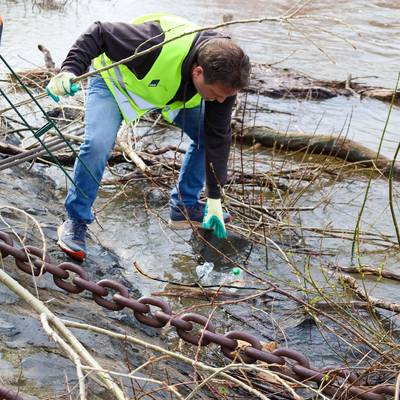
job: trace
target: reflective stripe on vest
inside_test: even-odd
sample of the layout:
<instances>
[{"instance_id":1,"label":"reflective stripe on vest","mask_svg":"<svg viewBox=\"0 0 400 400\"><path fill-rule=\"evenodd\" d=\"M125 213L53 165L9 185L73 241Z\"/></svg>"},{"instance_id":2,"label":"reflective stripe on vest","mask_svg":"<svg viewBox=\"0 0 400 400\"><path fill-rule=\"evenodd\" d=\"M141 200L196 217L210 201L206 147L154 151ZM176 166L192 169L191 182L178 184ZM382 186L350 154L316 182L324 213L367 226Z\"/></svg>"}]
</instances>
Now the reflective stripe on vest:
<instances>
[{"instance_id":1,"label":"reflective stripe on vest","mask_svg":"<svg viewBox=\"0 0 400 400\"><path fill-rule=\"evenodd\" d=\"M183 108L179 108L172 110L168 109L170 108L165 107L162 112L165 119L170 122L174 121L177 116L181 110Z\"/></svg>"},{"instance_id":2,"label":"reflective stripe on vest","mask_svg":"<svg viewBox=\"0 0 400 400\"><path fill-rule=\"evenodd\" d=\"M118 96L124 97L124 103L127 103L127 106L132 108L131 104L130 104L128 99L126 99L126 96L130 97L131 100L135 102L138 107L145 110L150 110L156 108L154 105L143 99L132 92L126 87L120 71L118 65L113 68L114 72L117 77L118 85L123 89L123 93L118 86L114 84L112 77L110 73L108 74L110 81L110 83L113 87L116 92L118 92ZM102 53L101 58L101 63L103 67L106 67L107 65L104 59L104 55ZM135 119L137 118L137 114L135 110L135 115L136 115ZM129 114L129 112L124 112L125 114ZM109 72L109 70L106 71Z\"/></svg>"},{"instance_id":3,"label":"reflective stripe on vest","mask_svg":"<svg viewBox=\"0 0 400 400\"><path fill-rule=\"evenodd\" d=\"M140 108L145 110L148 109L152 109L156 108L153 104L147 101L139 96L135 94L126 87L122 77L121 70L120 72L119 66L115 66L117 67L114 67L114 71L117 77L117 79L119 84L126 93L136 105ZM106 65L104 61L104 66ZM104 56L102 59L104 60Z\"/></svg>"},{"instance_id":4,"label":"reflective stripe on vest","mask_svg":"<svg viewBox=\"0 0 400 400\"><path fill-rule=\"evenodd\" d=\"M113 87L114 90L112 92L123 115L125 120L132 121L134 121L139 117L137 112L135 110L131 105L125 93L121 92L117 86L113 83L112 77L109 71L110 70L106 70L107 74L109 75L110 83Z\"/></svg>"}]
</instances>

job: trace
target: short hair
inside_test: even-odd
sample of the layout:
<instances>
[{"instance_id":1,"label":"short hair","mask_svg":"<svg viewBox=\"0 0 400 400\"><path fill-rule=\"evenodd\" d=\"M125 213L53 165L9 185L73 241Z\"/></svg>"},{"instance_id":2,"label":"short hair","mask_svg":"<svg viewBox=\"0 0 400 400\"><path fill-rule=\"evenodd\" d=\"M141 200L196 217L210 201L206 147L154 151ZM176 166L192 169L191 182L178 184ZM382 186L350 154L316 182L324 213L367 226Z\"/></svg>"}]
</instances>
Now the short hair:
<instances>
[{"instance_id":1,"label":"short hair","mask_svg":"<svg viewBox=\"0 0 400 400\"><path fill-rule=\"evenodd\" d=\"M211 84L218 82L227 87L240 90L249 85L251 67L249 58L241 48L229 38L214 38L207 41L199 48L197 56L197 64L203 68L204 74L204 83Z\"/></svg>"}]
</instances>

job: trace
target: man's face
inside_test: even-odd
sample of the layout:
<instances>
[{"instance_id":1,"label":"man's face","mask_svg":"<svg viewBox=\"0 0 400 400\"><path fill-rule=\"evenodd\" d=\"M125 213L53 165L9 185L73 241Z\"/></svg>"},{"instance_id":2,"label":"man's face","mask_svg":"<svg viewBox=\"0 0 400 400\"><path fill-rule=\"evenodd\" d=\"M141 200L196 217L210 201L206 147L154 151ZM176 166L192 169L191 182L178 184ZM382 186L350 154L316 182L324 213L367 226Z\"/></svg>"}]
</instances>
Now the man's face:
<instances>
[{"instance_id":1,"label":"man's face","mask_svg":"<svg viewBox=\"0 0 400 400\"><path fill-rule=\"evenodd\" d=\"M210 84L205 83L204 76L203 67L196 65L192 67L192 77L194 85L197 91L205 101L212 101L214 100L220 103L224 102L226 98L231 96L236 95L238 90L226 87L219 82L217 82Z\"/></svg>"}]
</instances>

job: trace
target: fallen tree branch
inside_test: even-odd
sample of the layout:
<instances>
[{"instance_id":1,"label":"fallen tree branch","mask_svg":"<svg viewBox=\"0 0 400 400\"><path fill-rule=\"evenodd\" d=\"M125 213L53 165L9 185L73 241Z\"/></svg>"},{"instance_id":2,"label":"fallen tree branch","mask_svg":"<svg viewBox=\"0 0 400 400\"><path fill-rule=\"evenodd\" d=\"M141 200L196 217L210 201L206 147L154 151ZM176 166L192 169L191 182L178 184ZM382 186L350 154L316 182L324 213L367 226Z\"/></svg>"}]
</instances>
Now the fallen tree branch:
<instances>
[{"instance_id":1,"label":"fallen tree branch","mask_svg":"<svg viewBox=\"0 0 400 400\"><path fill-rule=\"evenodd\" d=\"M377 76L361 77L352 77L350 73L344 80L324 80L312 78L304 73L290 68L281 68L266 64L253 62L252 67L251 81L249 86L243 90L249 93L265 96L272 98L287 99L302 99L310 101L319 100L317 101L326 100L334 97L341 96L347 97L354 96L358 96L362 99L367 97L381 101L390 103L395 95L395 104L400 104L400 91L378 87L369 86L355 81L362 78L378 78Z\"/></svg>"},{"instance_id":2,"label":"fallen tree branch","mask_svg":"<svg viewBox=\"0 0 400 400\"><path fill-rule=\"evenodd\" d=\"M129 159L133 161L136 166L146 175L150 174L150 169L144 162L137 154L129 144L129 127L132 125L123 122L118 133L116 141L118 149L122 151Z\"/></svg>"},{"instance_id":3,"label":"fallen tree branch","mask_svg":"<svg viewBox=\"0 0 400 400\"><path fill-rule=\"evenodd\" d=\"M362 268L352 267L342 267L331 265L329 267L335 270L349 274L349 273L360 274L373 275L384 278L388 279L399 280L400 282L400 274L394 273L396 272L388 271L383 269L366 266L360 267Z\"/></svg>"},{"instance_id":4,"label":"fallen tree branch","mask_svg":"<svg viewBox=\"0 0 400 400\"><path fill-rule=\"evenodd\" d=\"M130 379L157 384L171 392L174 393L177 399L184 400L184 398L173 385L169 385L168 383L158 380L146 377L135 375L134 371L127 373L122 373L114 371L102 369L101 372L107 373L114 376L123 377ZM99 370L92 367L84 366L82 368L85 370L98 372Z\"/></svg>"},{"instance_id":5,"label":"fallen tree branch","mask_svg":"<svg viewBox=\"0 0 400 400\"><path fill-rule=\"evenodd\" d=\"M399 163L394 164L392 170L392 160L380 154L378 158L376 153L363 145L350 139L330 136L326 135L314 135L302 134L291 132L280 132L268 127L257 126L245 128L241 134L236 134L237 140L249 145L256 143L260 143L266 147L275 148L276 150L305 151L310 154L320 154L329 156L339 158L351 163L356 163L366 167L373 167L386 176L389 176L391 170L394 177L400 178L400 167Z\"/></svg>"},{"instance_id":6,"label":"fallen tree branch","mask_svg":"<svg viewBox=\"0 0 400 400\"><path fill-rule=\"evenodd\" d=\"M336 277L341 281L347 284L352 291L359 297L363 300L367 301L370 304L375 307L384 309L398 313L400 310L400 304L394 303L387 301L368 295L365 291L361 289L356 280L352 277L348 275L339 273Z\"/></svg>"}]
</instances>

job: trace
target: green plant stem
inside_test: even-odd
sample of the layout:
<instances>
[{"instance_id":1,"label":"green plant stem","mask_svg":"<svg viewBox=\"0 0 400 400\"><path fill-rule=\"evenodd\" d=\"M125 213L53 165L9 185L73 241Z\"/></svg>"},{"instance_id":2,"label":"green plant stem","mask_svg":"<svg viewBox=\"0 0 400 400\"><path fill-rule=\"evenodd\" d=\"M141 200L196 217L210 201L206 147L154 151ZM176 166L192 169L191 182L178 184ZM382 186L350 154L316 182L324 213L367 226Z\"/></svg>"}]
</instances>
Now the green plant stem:
<instances>
[{"instance_id":1,"label":"green plant stem","mask_svg":"<svg viewBox=\"0 0 400 400\"><path fill-rule=\"evenodd\" d=\"M358 214L356 225L354 231L352 246L351 257L351 263L353 266L353 261L356 243L358 243L357 250L359 265L362 266L361 260L359 256L360 253L359 248L359 235L361 219L365 208L374 172L372 169L369 176L368 182L363 201L360 211ZM384 128L382 132L378 149L375 160L376 161L378 160L383 143L384 138L390 118L394 103L395 103L400 77L400 73L399 72L397 79L396 85L393 94L387 117L385 123Z\"/></svg>"},{"instance_id":2,"label":"green plant stem","mask_svg":"<svg viewBox=\"0 0 400 400\"><path fill-rule=\"evenodd\" d=\"M397 240L400 247L400 233L394 208L393 201L393 173L394 167L398 154L400 150L400 141L397 147L392 161L390 170L389 175L389 204L394 226L396 232Z\"/></svg>"}]
</instances>

